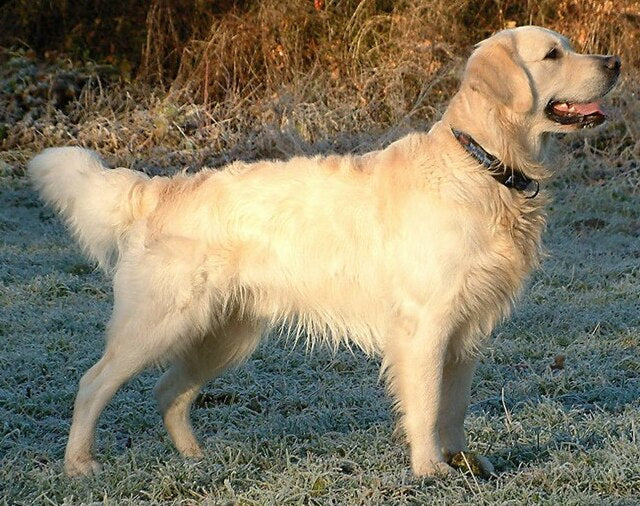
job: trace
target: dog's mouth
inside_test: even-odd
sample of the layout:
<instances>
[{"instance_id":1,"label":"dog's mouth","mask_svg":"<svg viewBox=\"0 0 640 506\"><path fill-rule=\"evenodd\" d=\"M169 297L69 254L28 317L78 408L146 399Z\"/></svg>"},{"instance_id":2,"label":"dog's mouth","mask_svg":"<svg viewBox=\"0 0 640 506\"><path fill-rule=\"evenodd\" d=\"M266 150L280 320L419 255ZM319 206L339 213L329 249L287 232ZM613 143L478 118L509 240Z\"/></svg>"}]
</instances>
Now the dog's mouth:
<instances>
[{"instance_id":1,"label":"dog's mouth","mask_svg":"<svg viewBox=\"0 0 640 506\"><path fill-rule=\"evenodd\" d=\"M596 101L588 102L550 101L545 109L545 113L550 120L563 125L574 125L580 128L587 128L596 126L602 124L607 118L606 114L602 109L600 103Z\"/></svg>"}]
</instances>

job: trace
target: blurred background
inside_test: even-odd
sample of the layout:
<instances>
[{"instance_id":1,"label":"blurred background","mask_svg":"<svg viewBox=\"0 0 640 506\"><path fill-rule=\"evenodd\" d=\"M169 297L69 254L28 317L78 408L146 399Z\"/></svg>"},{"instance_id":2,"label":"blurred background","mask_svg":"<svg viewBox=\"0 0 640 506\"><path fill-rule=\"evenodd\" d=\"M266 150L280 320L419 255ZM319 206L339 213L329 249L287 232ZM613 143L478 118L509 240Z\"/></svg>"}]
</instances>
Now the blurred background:
<instances>
[{"instance_id":1,"label":"blurred background","mask_svg":"<svg viewBox=\"0 0 640 506\"><path fill-rule=\"evenodd\" d=\"M129 163L135 163L134 153L152 158L160 165L218 165L234 158L275 157L332 150L356 152L387 141L409 128L425 128L436 118L456 88L461 68L475 43L502 28L528 24L542 25L567 35L580 51L621 54L627 93L618 94L613 102L627 110L624 131L638 127L636 97L640 56L640 5L637 0L598 1L594 0L300 0L217 0L123 0L117 1L19 0L6 3L0 12L0 99L7 105L0 113L0 141L5 149L39 147L75 141L93 148L104 149ZM631 134L622 149L630 147Z\"/></svg>"}]
</instances>

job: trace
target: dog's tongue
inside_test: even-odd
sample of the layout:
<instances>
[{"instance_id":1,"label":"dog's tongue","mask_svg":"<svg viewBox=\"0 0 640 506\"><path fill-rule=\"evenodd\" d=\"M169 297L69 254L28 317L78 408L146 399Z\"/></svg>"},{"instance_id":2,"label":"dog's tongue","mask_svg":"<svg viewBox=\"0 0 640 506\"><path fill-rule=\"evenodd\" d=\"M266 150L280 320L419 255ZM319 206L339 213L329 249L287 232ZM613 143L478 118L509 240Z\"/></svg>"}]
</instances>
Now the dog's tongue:
<instances>
[{"instance_id":1,"label":"dog's tongue","mask_svg":"<svg viewBox=\"0 0 640 506\"><path fill-rule=\"evenodd\" d=\"M560 112L580 114L581 115L587 115L597 113L604 115L605 113L601 108L599 102L583 103L572 103L562 102L554 105L554 109Z\"/></svg>"}]
</instances>

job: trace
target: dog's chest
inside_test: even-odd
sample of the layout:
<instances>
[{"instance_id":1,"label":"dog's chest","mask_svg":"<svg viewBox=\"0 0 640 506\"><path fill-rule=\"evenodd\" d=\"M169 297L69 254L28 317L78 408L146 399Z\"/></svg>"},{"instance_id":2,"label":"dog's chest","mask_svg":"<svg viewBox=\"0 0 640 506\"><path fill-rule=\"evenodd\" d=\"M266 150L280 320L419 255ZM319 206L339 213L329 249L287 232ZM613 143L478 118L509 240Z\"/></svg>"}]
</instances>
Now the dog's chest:
<instances>
[{"instance_id":1,"label":"dog's chest","mask_svg":"<svg viewBox=\"0 0 640 506\"><path fill-rule=\"evenodd\" d=\"M455 306L459 316L458 331L461 350L469 351L477 348L483 337L489 334L500 320L508 316L529 275L539 265L541 235L544 228L544 216L541 209L526 209L527 213L516 214L506 217L499 215L492 225L482 228L473 236L468 239L466 247L460 255L460 274Z\"/></svg>"}]
</instances>

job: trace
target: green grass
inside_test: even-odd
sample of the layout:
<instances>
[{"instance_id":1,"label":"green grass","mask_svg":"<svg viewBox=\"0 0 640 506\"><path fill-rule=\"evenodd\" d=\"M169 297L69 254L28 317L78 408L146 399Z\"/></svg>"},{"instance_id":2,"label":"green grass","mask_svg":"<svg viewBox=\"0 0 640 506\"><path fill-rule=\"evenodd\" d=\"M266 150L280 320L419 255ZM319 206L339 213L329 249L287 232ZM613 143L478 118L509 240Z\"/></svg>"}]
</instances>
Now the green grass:
<instances>
[{"instance_id":1,"label":"green grass","mask_svg":"<svg viewBox=\"0 0 640 506\"><path fill-rule=\"evenodd\" d=\"M635 504L640 500L640 243L638 199L634 180L607 168L607 159L586 149L551 186L554 196L546 242L549 253L541 271L535 274L513 318L495 331L477 373L467 425L473 450L490 455L499 476L485 481L461 474L445 479L415 479L409 474L405 443L393 430L394 418L382 385L377 381L378 361L344 350L333 353L321 347L310 354L281 338L269 338L246 364L207 385L193 412L194 424L207 452L202 461L185 461L177 455L164 431L150 392L159 371L149 371L126 386L112 401L98 424L98 456L106 465L98 477L68 480L62 472L62 460L75 392L80 375L100 356L111 300L109 281L89 266L52 212L41 205L15 162L6 163L0 182L0 491L6 504L194 504L200 502L211 504ZM556 355L564 355L564 369L552 369ZM608 171L604 180L590 178L599 170Z\"/></svg>"}]
</instances>

